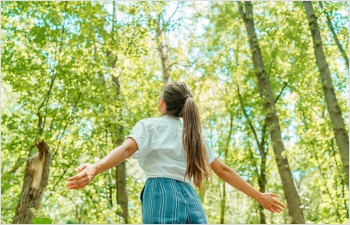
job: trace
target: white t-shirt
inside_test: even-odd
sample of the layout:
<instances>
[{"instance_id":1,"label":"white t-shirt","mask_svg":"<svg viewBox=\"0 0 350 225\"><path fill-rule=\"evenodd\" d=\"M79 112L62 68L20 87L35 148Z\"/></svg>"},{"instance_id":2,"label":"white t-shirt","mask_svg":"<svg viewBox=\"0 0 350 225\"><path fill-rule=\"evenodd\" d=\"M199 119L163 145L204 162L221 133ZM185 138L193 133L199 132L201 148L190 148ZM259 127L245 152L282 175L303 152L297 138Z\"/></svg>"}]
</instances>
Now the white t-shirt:
<instances>
[{"instance_id":1,"label":"white t-shirt","mask_svg":"<svg viewBox=\"0 0 350 225\"><path fill-rule=\"evenodd\" d=\"M138 146L138 150L132 156L132 158L138 159L140 167L145 171L147 179L153 177L166 177L183 181L190 182L188 178L183 179L186 171L186 163L185 154L182 143L183 120L182 118L165 115L159 118L151 118L143 119L136 123L131 132L127 137L130 137L134 139ZM209 163L210 164L217 158L217 154L213 152L207 140L203 135L203 140L205 145Z\"/></svg>"}]
</instances>

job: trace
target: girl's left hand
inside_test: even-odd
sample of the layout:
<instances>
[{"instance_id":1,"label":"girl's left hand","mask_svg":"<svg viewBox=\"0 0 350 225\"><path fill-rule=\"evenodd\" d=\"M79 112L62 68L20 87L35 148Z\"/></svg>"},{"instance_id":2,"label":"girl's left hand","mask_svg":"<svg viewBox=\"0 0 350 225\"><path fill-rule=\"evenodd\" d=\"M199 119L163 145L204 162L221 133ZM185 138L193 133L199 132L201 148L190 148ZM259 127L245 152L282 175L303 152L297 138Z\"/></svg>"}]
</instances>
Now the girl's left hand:
<instances>
[{"instance_id":1,"label":"girl's left hand","mask_svg":"<svg viewBox=\"0 0 350 225\"><path fill-rule=\"evenodd\" d=\"M70 189L79 189L84 187L90 183L93 178L97 175L97 169L95 165L91 164L85 163L76 168L75 171L79 173L78 174L72 177L69 177L67 180L67 187Z\"/></svg>"},{"instance_id":2,"label":"girl's left hand","mask_svg":"<svg viewBox=\"0 0 350 225\"><path fill-rule=\"evenodd\" d=\"M262 206L266 209L274 213L281 213L283 209L281 209L286 207L280 202L276 199L273 197L280 197L279 195L272 193L262 193L261 197L257 200L261 206Z\"/></svg>"}]
</instances>

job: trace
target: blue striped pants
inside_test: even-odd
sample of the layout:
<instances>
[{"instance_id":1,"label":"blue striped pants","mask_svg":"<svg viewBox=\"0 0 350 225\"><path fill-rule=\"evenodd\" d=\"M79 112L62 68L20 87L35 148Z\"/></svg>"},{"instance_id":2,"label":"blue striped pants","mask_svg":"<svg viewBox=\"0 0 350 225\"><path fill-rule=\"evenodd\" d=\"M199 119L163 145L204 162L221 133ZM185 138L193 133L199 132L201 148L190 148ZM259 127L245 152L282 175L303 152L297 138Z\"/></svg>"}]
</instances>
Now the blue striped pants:
<instances>
[{"instance_id":1,"label":"blue striped pants","mask_svg":"<svg viewBox=\"0 0 350 225\"><path fill-rule=\"evenodd\" d=\"M158 177L156 178L148 178L141 193L140 198L142 205L142 222L145 224L206 224L207 220L200 200L193 187L189 183L169 178Z\"/></svg>"}]
</instances>

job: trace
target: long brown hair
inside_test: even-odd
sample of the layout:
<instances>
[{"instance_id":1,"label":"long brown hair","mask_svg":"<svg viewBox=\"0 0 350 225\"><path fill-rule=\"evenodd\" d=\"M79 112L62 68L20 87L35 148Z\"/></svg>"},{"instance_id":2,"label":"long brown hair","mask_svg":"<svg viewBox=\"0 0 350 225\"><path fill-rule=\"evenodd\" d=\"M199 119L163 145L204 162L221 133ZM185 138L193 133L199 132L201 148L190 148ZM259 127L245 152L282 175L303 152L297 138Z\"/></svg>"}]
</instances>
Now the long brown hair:
<instances>
[{"instance_id":1,"label":"long brown hair","mask_svg":"<svg viewBox=\"0 0 350 225\"><path fill-rule=\"evenodd\" d=\"M191 93L187 86L184 82L172 82L174 83L169 83L164 86L164 90L162 96L166 104L166 114L177 117L183 117L184 126L182 135L183 147L185 151L187 166L185 175L192 180L195 186L201 189L203 183L211 174L211 170L208 161L206 151L201 132L201 126L200 113Z\"/></svg>"}]
</instances>

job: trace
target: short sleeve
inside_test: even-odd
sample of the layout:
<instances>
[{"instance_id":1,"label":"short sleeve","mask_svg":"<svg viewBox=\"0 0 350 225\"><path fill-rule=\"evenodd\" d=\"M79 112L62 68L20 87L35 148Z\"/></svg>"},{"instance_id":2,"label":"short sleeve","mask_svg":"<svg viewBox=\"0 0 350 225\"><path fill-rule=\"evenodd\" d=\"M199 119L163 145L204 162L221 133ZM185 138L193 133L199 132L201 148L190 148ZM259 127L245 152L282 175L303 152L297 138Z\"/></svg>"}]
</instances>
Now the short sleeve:
<instances>
[{"instance_id":1,"label":"short sleeve","mask_svg":"<svg viewBox=\"0 0 350 225\"><path fill-rule=\"evenodd\" d=\"M204 144L206 149L207 157L208 157L209 165L218 157L217 153L213 151L207 138L206 135L202 135ZM202 130L203 132L203 129Z\"/></svg>"},{"instance_id":2,"label":"short sleeve","mask_svg":"<svg viewBox=\"0 0 350 225\"><path fill-rule=\"evenodd\" d=\"M132 129L130 133L126 138L131 138L137 143L138 147L138 151L135 152L132 156L132 158L138 159L143 153L144 152L148 149L150 140L150 135L144 120L139 120Z\"/></svg>"}]
</instances>

